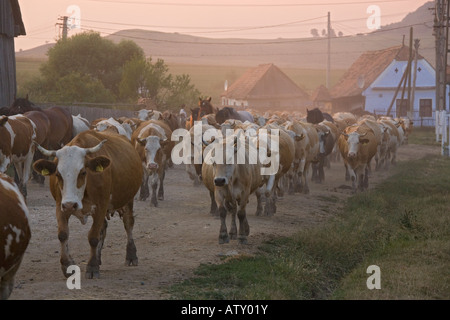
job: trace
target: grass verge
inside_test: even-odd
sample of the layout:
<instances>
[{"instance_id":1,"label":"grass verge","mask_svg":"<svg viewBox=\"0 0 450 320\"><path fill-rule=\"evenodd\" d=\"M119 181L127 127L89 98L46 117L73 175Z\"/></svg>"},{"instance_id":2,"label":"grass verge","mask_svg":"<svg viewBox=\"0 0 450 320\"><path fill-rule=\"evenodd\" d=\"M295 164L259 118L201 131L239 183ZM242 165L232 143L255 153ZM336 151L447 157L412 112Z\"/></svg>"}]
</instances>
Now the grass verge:
<instances>
[{"instance_id":1,"label":"grass verge","mask_svg":"<svg viewBox=\"0 0 450 320\"><path fill-rule=\"evenodd\" d=\"M450 159L432 156L419 160L399 163L394 174L374 189L349 198L342 212L320 226L300 231L291 237L277 239L266 242L260 249L260 254L252 257L241 257L230 259L219 265L200 265L194 277L171 287L170 292L174 299L260 299L283 300L320 299L450 299L450 278L448 274L450 263ZM365 272L370 264L379 266L381 274L381 289L368 290L366 283L370 274Z\"/></svg>"}]
</instances>

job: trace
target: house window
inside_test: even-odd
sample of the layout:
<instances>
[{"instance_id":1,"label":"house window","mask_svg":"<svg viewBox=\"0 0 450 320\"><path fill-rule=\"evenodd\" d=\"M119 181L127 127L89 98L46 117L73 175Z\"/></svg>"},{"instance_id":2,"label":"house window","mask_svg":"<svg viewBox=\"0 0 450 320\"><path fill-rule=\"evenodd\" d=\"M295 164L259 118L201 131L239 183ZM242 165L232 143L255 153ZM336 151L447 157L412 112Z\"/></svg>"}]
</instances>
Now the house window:
<instances>
[{"instance_id":1,"label":"house window","mask_svg":"<svg viewBox=\"0 0 450 320\"><path fill-rule=\"evenodd\" d=\"M422 117L432 117L432 99L420 99L419 104L419 116Z\"/></svg>"},{"instance_id":2,"label":"house window","mask_svg":"<svg viewBox=\"0 0 450 320\"><path fill-rule=\"evenodd\" d=\"M396 102L396 116L399 117L403 117L407 116L408 107L409 103L408 104L408 99L400 100L402 99L397 99Z\"/></svg>"}]
</instances>

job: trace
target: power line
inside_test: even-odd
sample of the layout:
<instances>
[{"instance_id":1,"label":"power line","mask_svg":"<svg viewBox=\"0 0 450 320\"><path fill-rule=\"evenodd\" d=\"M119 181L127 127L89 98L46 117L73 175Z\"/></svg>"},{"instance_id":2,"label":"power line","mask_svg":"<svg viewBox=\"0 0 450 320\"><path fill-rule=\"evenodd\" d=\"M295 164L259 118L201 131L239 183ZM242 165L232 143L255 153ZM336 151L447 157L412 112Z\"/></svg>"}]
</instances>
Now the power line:
<instances>
[{"instance_id":1,"label":"power line","mask_svg":"<svg viewBox=\"0 0 450 320\"><path fill-rule=\"evenodd\" d=\"M374 1L376 0L368 1L349 1L316 3L287 3L265 4L258 3L253 4L239 3L235 4L229 3L193 3L171 2L151 2L129 1L97 0L88 0L94 2L102 2L120 4L130 4L147 5L170 6L179 6L202 7L292 7L319 6L327 6L350 5L372 4L387 3L406 2L409 0L382 0Z\"/></svg>"}]
</instances>

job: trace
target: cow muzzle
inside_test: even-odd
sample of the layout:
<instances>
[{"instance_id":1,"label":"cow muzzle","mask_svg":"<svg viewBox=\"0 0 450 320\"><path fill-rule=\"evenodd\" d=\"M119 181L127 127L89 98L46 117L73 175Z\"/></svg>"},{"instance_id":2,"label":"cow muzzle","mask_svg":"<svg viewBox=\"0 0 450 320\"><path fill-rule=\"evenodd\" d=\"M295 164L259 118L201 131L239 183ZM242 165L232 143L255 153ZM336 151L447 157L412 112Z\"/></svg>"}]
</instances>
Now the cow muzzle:
<instances>
[{"instance_id":1,"label":"cow muzzle","mask_svg":"<svg viewBox=\"0 0 450 320\"><path fill-rule=\"evenodd\" d=\"M348 154L348 158L352 158L352 159L356 157L356 153L354 152L349 152Z\"/></svg>"},{"instance_id":2,"label":"cow muzzle","mask_svg":"<svg viewBox=\"0 0 450 320\"><path fill-rule=\"evenodd\" d=\"M79 206L77 202L65 202L61 204L61 210L64 212L74 212L79 209Z\"/></svg>"},{"instance_id":3,"label":"cow muzzle","mask_svg":"<svg viewBox=\"0 0 450 320\"><path fill-rule=\"evenodd\" d=\"M148 162L147 167L149 170L154 170L158 169L158 164L156 163L149 163Z\"/></svg>"},{"instance_id":4,"label":"cow muzzle","mask_svg":"<svg viewBox=\"0 0 450 320\"><path fill-rule=\"evenodd\" d=\"M219 177L214 179L214 185L219 187L223 186L227 184L227 179L223 177Z\"/></svg>"}]
</instances>

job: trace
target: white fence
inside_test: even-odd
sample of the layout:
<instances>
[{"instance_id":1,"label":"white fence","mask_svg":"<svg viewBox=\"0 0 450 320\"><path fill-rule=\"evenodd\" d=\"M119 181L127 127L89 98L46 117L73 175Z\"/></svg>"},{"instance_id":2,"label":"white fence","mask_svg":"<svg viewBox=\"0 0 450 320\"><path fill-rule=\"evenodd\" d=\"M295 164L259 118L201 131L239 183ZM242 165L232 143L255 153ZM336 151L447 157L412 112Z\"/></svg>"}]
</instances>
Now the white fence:
<instances>
[{"instance_id":1,"label":"white fence","mask_svg":"<svg viewBox=\"0 0 450 320\"><path fill-rule=\"evenodd\" d=\"M445 110L441 111L435 111L435 125L436 141L441 143L441 154L446 156L450 156L450 139L449 135L450 125L450 114Z\"/></svg>"}]
</instances>

